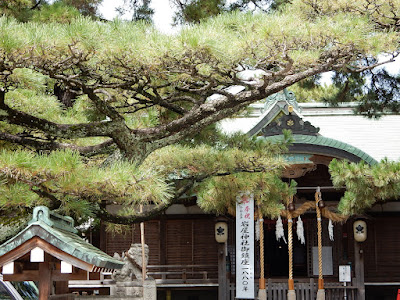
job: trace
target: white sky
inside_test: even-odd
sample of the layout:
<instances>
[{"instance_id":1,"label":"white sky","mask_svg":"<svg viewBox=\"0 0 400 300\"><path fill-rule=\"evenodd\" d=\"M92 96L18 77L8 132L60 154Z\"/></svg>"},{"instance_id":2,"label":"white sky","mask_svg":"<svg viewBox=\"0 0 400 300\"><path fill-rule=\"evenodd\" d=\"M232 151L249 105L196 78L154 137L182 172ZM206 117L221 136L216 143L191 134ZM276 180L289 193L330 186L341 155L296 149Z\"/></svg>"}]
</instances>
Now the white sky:
<instances>
[{"instance_id":1,"label":"white sky","mask_svg":"<svg viewBox=\"0 0 400 300\"><path fill-rule=\"evenodd\" d=\"M173 10L169 0L152 0L151 6L155 11L153 18L154 23L157 28L162 32L169 33L173 32L172 25ZM104 18L110 20L117 16L115 8L122 5L124 1L122 0L103 0L102 4L100 8L100 11ZM126 16L127 20L131 18L131 16Z\"/></svg>"}]
</instances>

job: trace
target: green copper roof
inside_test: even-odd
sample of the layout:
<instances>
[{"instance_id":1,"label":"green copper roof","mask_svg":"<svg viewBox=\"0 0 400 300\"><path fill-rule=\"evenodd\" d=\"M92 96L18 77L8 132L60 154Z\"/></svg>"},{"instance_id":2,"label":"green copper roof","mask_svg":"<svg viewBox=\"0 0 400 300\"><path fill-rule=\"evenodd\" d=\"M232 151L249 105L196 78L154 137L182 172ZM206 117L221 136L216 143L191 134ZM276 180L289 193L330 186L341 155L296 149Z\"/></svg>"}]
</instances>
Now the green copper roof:
<instances>
[{"instance_id":1,"label":"green copper roof","mask_svg":"<svg viewBox=\"0 0 400 300\"><path fill-rule=\"evenodd\" d=\"M359 149L346 143L336 140L328 138L322 136L300 135L293 135L293 145L300 145L321 146L319 147L334 149L348 153L362 160L371 165L377 164L377 161L366 153ZM257 138L263 138L270 141L279 141L283 139L283 135L274 135L276 136L262 137ZM313 150L316 151L315 147Z\"/></svg>"},{"instance_id":2,"label":"green copper roof","mask_svg":"<svg viewBox=\"0 0 400 300\"><path fill-rule=\"evenodd\" d=\"M290 91L288 91L285 87L285 89L269 96L265 99L264 110L265 111L269 109L277 103L281 101L286 101L288 104L293 106L297 111L299 110L299 106L294 93Z\"/></svg>"},{"instance_id":3,"label":"green copper roof","mask_svg":"<svg viewBox=\"0 0 400 300\"><path fill-rule=\"evenodd\" d=\"M6 254L24 243L34 237L38 237L57 248L87 263L100 268L109 269L121 269L124 264L120 261L113 258L84 240L76 234L76 230L73 226L73 222L72 218L61 216L50 211L47 207L39 206L34 209L33 216L27 227L20 232L15 236L0 246L0 256Z\"/></svg>"}]
</instances>

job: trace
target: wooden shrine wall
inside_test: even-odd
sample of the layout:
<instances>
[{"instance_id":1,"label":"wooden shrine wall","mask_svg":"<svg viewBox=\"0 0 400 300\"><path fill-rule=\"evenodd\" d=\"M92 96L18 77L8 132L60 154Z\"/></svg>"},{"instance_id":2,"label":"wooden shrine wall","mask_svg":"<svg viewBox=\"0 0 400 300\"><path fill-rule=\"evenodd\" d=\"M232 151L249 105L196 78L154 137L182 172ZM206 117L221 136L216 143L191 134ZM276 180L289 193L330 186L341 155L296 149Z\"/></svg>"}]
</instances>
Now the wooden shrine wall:
<instances>
[{"instance_id":1,"label":"wooden shrine wall","mask_svg":"<svg viewBox=\"0 0 400 300\"><path fill-rule=\"evenodd\" d=\"M213 265L217 266L217 243L214 236L214 229L215 221L213 217L201 217L194 219L162 219L145 222L145 242L149 247L149 265ZM130 231L125 234L106 233L106 247L105 252L112 256L116 252L120 253L129 249L131 243L140 243L140 228L139 224L134 224Z\"/></svg>"},{"instance_id":2,"label":"wooden shrine wall","mask_svg":"<svg viewBox=\"0 0 400 300\"><path fill-rule=\"evenodd\" d=\"M365 282L400 282L400 214L393 214L391 215L383 215L374 217L367 221L368 234L367 239L360 248L363 250L365 263Z\"/></svg>"}]
</instances>

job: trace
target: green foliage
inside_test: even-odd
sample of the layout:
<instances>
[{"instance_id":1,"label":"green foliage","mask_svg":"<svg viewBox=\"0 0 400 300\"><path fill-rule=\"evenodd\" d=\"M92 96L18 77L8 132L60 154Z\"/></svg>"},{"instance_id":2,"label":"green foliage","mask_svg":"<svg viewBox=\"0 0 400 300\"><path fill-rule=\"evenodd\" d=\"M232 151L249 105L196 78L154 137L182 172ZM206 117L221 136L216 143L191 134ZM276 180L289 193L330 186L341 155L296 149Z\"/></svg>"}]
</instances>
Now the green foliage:
<instances>
[{"instance_id":1,"label":"green foliage","mask_svg":"<svg viewBox=\"0 0 400 300\"><path fill-rule=\"evenodd\" d=\"M61 1L57 1L50 5L44 4L39 11L35 11L32 16L31 20L37 22L47 22L51 23L55 22L64 23L69 23L71 22L80 15L79 10L72 6L70 6L65 3Z\"/></svg>"},{"instance_id":2,"label":"green foliage","mask_svg":"<svg viewBox=\"0 0 400 300\"><path fill-rule=\"evenodd\" d=\"M63 11L72 11L58 2L42 10L43 14L37 22L22 23L7 17L0 18L0 96L6 99L0 104L2 149L0 156L1 191L0 208L16 216L25 214L35 205L44 204L79 218L101 215L103 205L117 204L123 207L118 216L138 216L138 205L152 203L158 208L166 206L191 193L199 194L199 204L208 211L223 213L232 205L237 191L252 190L265 215L276 216L282 203L293 191L279 179L284 162L278 155L286 145L270 145L261 140L249 139L242 135L226 137L217 132L212 124L244 110L246 106L306 77L333 69L343 72L356 68L360 58L373 56L383 51L396 51L399 38L397 31L382 30L372 18L377 14L353 13L359 1L352 3L320 1L313 6L309 2L295 0L272 13L242 13L238 11L217 16L185 28L173 36L164 35L145 22L125 22L118 20L108 23L96 22L87 17L62 16ZM266 76L257 78L259 85L246 85L237 76L239 66L264 69ZM225 88L233 85L242 85L244 90L238 94L230 94ZM51 21L57 12L65 23ZM111 157L104 157L109 150L119 149ZM193 5L205 5L212 2L195 1ZM68 95L69 105L61 104ZM319 14L316 5L325 13Z\"/></svg>"},{"instance_id":3,"label":"green foliage","mask_svg":"<svg viewBox=\"0 0 400 300\"><path fill-rule=\"evenodd\" d=\"M336 99L332 96L335 95L339 92L339 87L332 85L322 85L306 83L301 82L290 87L292 92L296 95L296 100L299 102L323 102L326 98L326 100L331 98ZM313 80L308 80L311 81Z\"/></svg>"},{"instance_id":4,"label":"green foliage","mask_svg":"<svg viewBox=\"0 0 400 300\"><path fill-rule=\"evenodd\" d=\"M279 169L284 165L284 161L280 158L267 151L259 149L252 150L235 148L219 149L204 145L196 147L188 147L175 145L166 147L156 151L149 156L143 164L144 167L151 167L159 169L162 173L167 175L172 178L190 178L194 176L215 175L228 173L232 173L236 171L243 170L250 172L255 172L264 169L268 171L271 170Z\"/></svg>"},{"instance_id":5,"label":"green foliage","mask_svg":"<svg viewBox=\"0 0 400 300\"><path fill-rule=\"evenodd\" d=\"M384 114L389 113L400 113L400 93L399 76L393 76L383 69L382 70L365 72L369 83L364 87L363 95L359 98L360 103L356 110L358 113L366 115L369 117L379 117Z\"/></svg>"},{"instance_id":6,"label":"green foliage","mask_svg":"<svg viewBox=\"0 0 400 300\"><path fill-rule=\"evenodd\" d=\"M198 204L203 210L219 214L224 214L228 213L235 215L236 199L240 192L248 191L254 194L256 205L261 208L263 215L272 218L276 218L280 215L280 211L284 208L284 201L290 196L295 194L295 190L280 180L280 169L277 169L273 172L255 174L241 173L223 177L214 177L207 180L197 188Z\"/></svg>"},{"instance_id":7,"label":"green foliage","mask_svg":"<svg viewBox=\"0 0 400 300\"><path fill-rule=\"evenodd\" d=\"M237 194L242 191L248 191L253 192L264 214L271 217L277 217L282 206L282 200L293 192L280 178L281 172L286 163L278 154L285 146L272 145L263 140L251 139L236 135L237 136L221 138L215 145L187 146L171 146L163 148L150 155L142 166L149 168L158 167L161 173L171 179L183 181L194 178L198 178L198 183L191 192L196 194L198 198L198 205L206 211L219 214L234 213Z\"/></svg>"},{"instance_id":8,"label":"green foliage","mask_svg":"<svg viewBox=\"0 0 400 300\"><path fill-rule=\"evenodd\" d=\"M171 196L170 186L155 171L139 168L132 164L122 162L114 164L108 168L101 168L84 164L78 153L70 151L55 151L48 155L35 155L26 151L10 151L2 150L0 154L0 175L3 181L0 198L0 209L7 209L12 210L21 207L31 208L37 205L49 205L51 198L45 197L51 195L61 200L60 212L77 217L91 216L102 200L107 200L115 204L126 205L128 209L139 203L158 203L169 200Z\"/></svg>"},{"instance_id":9,"label":"green foliage","mask_svg":"<svg viewBox=\"0 0 400 300\"><path fill-rule=\"evenodd\" d=\"M178 4L177 7L180 8L174 17L174 23L198 23L202 20L219 15L220 14L225 11L225 0L197 0L183 1L177 0Z\"/></svg>"},{"instance_id":10,"label":"green foliage","mask_svg":"<svg viewBox=\"0 0 400 300\"><path fill-rule=\"evenodd\" d=\"M86 16L97 17L97 7L101 4L101 0L58 0L54 1L44 0L2 0L0 4L0 15L4 15L14 17L20 21L25 22L31 21L42 22L53 22L68 23L81 14Z\"/></svg>"},{"instance_id":11,"label":"green foliage","mask_svg":"<svg viewBox=\"0 0 400 300\"><path fill-rule=\"evenodd\" d=\"M151 3L151 0L124 0L123 4L119 7L116 9L120 15L125 15L129 13L133 14L132 15L132 21L144 21L147 23L152 23L152 18L154 14L154 9L150 7Z\"/></svg>"},{"instance_id":12,"label":"green foliage","mask_svg":"<svg viewBox=\"0 0 400 300\"><path fill-rule=\"evenodd\" d=\"M386 160L381 161L380 163L372 166L362 163L355 164L344 161L333 160L329 166L329 170L331 174L333 184L337 187L346 187L346 191L344 196L340 201L338 208L341 213L347 215L351 215L361 213L375 204L375 203L390 200L390 199L397 200L400 194L400 163Z\"/></svg>"},{"instance_id":13,"label":"green foliage","mask_svg":"<svg viewBox=\"0 0 400 300\"><path fill-rule=\"evenodd\" d=\"M26 20L30 18L31 14L31 8L33 4L31 0L4 0L0 2L0 15L2 15L11 16L19 19L20 20Z\"/></svg>"},{"instance_id":14,"label":"green foliage","mask_svg":"<svg viewBox=\"0 0 400 300\"><path fill-rule=\"evenodd\" d=\"M103 0L61 0L67 5L76 8L81 14L86 16L97 17L98 13L98 8L101 4Z\"/></svg>"},{"instance_id":15,"label":"green foliage","mask_svg":"<svg viewBox=\"0 0 400 300\"><path fill-rule=\"evenodd\" d=\"M110 24L99 24L83 18L77 19L70 25L53 24L49 26L38 26L34 24L20 24L4 19L0 22L2 30L2 47L8 51L23 51L34 46L44 59L59 59L68 49L68 45L73 41L79 41L79 50L94 51L91 61L95 63L101 63L106 70L110 64L110 57L123 57L125 62L137 69L159 71L166 66L164 61L161 65L160 59L167 56L176 60L183 59L189 52L193 55L203 52L210 56L211 62L217 58L218 63L231 65L246 58L249 64L254 64L262 58L269 57L268 63L282 59L282 49L276 45L284 43L295 60L295 64L299 69L306 64L316 63L326 46L330 44L333 50L350 43L357 52L374 54L395 49L397 34L375 32L374 27L363 17L350 18L340 14L331 18L320 18L310 22L292 6L289 13L275 14L266 16L262 14L250 15L235 13L221 16L207 21L197 26L186 28L179 34L173 37L167 37L141 24L122 23L118 21ZM57 44L57 49L46 49L46 45ZM254 52L254 57L248 57L249 50ZM114 65L112 72L120 71ZM385 43L375 43L384 39ZM373 37L369 32L374 32Z\"/></svg>"}]
</instances>

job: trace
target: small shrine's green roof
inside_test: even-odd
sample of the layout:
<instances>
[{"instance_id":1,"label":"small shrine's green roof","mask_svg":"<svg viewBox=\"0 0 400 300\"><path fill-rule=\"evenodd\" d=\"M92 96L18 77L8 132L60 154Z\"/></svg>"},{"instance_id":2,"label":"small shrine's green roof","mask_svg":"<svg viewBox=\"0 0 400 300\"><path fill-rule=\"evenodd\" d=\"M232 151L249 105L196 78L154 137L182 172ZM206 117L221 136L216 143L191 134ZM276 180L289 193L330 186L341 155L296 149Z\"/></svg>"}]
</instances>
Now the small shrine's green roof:
<instances>
[{"instance_id":1,"label":"small shrine's green roof","mask_svg":"<svg viewBox=\"0 0 400 300\"><path fill-rule=\"evenodd\" d=\"M0 257L13 250L36 236L47 243L72 256L97 268L109 270L122 268L123 262L113 258L99 249L87 242L76 234L77 230L73 227L74 223L72 218L62 216L50 211L46 206L39 206L34 208L32 220L28 224L28 226L11 239L0 245Z\"/></svg>"},{"instance_id":2,"label":"small shrine's green roof","mask_svg":"<svg viewBox=\"0 0 400 300\"><path fill-rule=\"evenodd\" d=\"M357 160L362 160L371 165L377 164L377 161L369 155L361 150L355 147L343 142L333 139L321 136L303 135L295 134L292 136L293 140L293 144L300 152L304 153L308 153L307 146L313 146L309 153L317 154L318 150L317 147L320 147L322 154L331 154L336 157L341 157L341 153L343 154L343 158L351 158L347 156L349 155L359 159ZM276 141L280 141L284 139L283 135L275 135L273 136L264 137L262 136L258 137L272 142ZM304 145L304 147L299 147L300 145Z\"/></svg>"}]
</instances>

